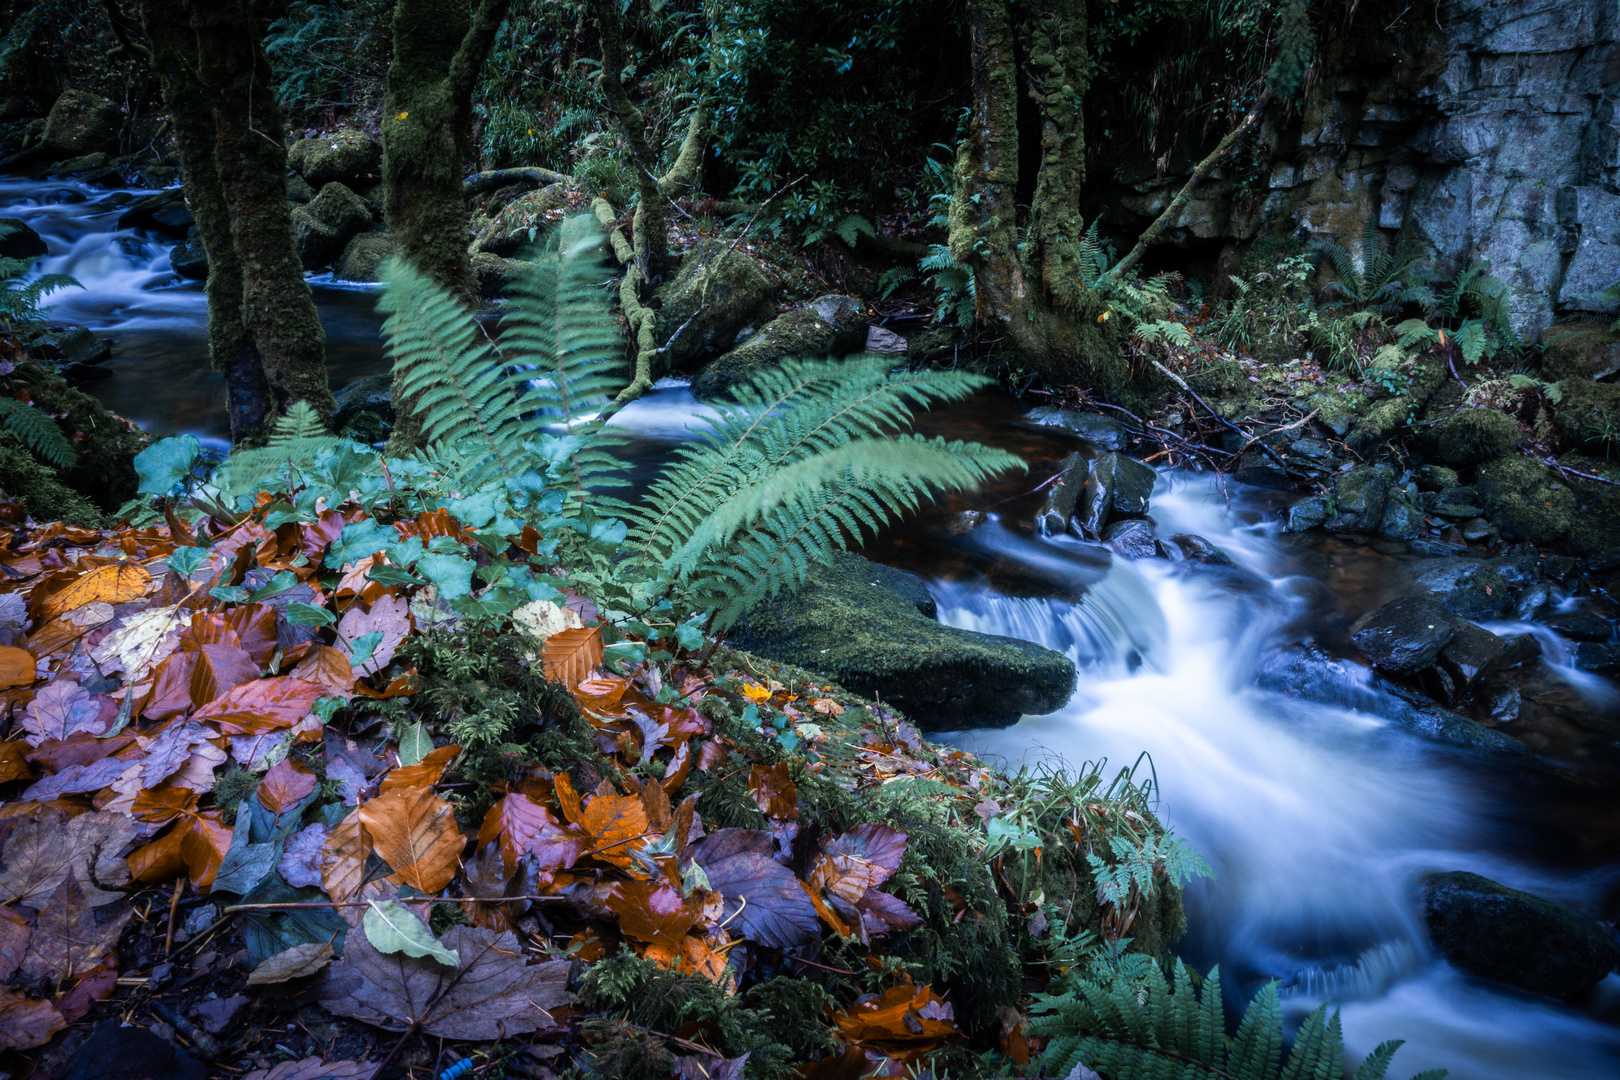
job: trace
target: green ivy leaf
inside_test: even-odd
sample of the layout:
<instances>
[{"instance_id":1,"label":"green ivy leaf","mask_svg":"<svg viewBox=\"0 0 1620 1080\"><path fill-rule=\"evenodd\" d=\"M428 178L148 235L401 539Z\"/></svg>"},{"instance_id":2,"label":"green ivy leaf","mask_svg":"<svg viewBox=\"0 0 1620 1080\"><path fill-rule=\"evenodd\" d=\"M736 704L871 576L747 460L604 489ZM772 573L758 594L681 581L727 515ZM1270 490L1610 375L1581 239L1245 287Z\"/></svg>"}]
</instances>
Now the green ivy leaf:
<instances>
[{"instance_id":1,"label":"green ivy leaf","mask_svg":"<svg viewBox=\"0 0 1620 1080\"><path fill-rule=\"evenodd\" d=\"M294 602L287 605L286 618L291 625L308 626L325 626L336 622L336 616L326 608L299 602Z\"/></svg>"},{"instance_id":2,"label":"green ivy leaf","mask_svg":"<svg viewBox=\"0 0 1620 1080\"><path fill-rule=\"evenodd\" d=\"M251 592L248 598L251 602L259 602L282 594L298 586L298 580L292 572L287 570L282 570L275 574L266 584Z\"/></svg>"},{"instance_id":3,"label":"green ivy leaf","mask_svg":"<svg viewBox=\"0 0 1620 1080\"><path fill-rule=\"evenodd\" d=\"M403 726L398 737L398 753L401 766L412 766L420 763L435 747L421 722L412 722Z\"/></svg>"},{"instance_id":4,"label":"green ivy leaf","mask_svg":"<svg viewBox=\"0 0 1620 1080\"><path fill-rule=\"evenodd\" d=\"M192 546L178 548L165 560L170 570L187 579L208 561L208 551L204 548Z\"/></svg>"},{"instance_id":5,"label":"green ivy leaf","mask_svg":"<svg viewBox=\"0 0 1620 1080\"><path fill-rule=\"evenodd\" d=\"M198 438L189 434L169 437L159 441L135 456L134 463L139 479L138 493L150 495L167 494L189 476L201 448Z\"/></svg>"},{"instance_id":6,"label":"green ivy leaf","mask_svg":"<svg viewBox=\"0 0 1620 1080\"><path fill-rule=\"evenodd\" d=\"M470 593L474 563L464 556L439 553L430 551L418 560L417 569L433 583L442 599L450 601Z\"/></svg>"},{"instance_id":7,"label":"green ivy leaf","mask_svg":"<svg viewBox=\"0 0 1620 1080\"><path fill-rule=\"evenodd\" d=\"M209 590L213 598L229 603L243 603L247 601L250 595L249 590L241 586L217 586Z\"/></svg>"},{"instance_id":8,"label":"green ivy leaf","mask_svg":"<svg viewBox=\"0 0 1620 1080\"><path fill-rule=\"evenodd\" d=\"M424 579L391 565L384 564L372 567L367 573L367 578L377 583L390 586L396 585L407 586L421 585L425 583Z\"/></svg>"},{"instance_id":9,"label":"green ivy leaf","mask_svg":"<svg viewBox=\"0 0 1620 1080\"><path fill-rule=\"evenodd\" d=\"M442 945L435 939L426 924L409 909L396 901L371 901L363 919L363 929L370 944L383 954L403 953L413 957L431 957L442 964L452 967L461 966L458 954Z\"/></svg>"},{"instance_id":10,"label":"green ivy leaf","mask_svg":"<svg viewBox=\"0 0 1620 1080\"><path fill-rule=\"evenodd\" d=\"M351 648L350 661L352 667L359 668L370 660L377 646L383 639L384 634L380 631L372 631L355 638L350 644Z\"/></svg>"}]
</instances>

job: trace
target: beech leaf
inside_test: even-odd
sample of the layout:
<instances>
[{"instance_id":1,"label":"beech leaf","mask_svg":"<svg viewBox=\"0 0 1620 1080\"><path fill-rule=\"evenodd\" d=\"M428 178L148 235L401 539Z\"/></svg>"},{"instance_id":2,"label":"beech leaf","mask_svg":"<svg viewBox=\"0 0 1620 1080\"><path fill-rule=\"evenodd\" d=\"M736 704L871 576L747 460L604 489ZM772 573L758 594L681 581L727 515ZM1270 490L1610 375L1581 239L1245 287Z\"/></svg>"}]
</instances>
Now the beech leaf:
<instances>
[{"instance_id":1,"label":"beech leaf","mask_svg":"<svg viewBox=\"0 0 1620 1080\"><path fill-rule=\"evenodd\" d=\"M91 905L71 870L40 911L22 968L23 975L30 979L63 982L100 965L114 949L124 926L134 914L133 908L127 908L104 924L98 925Z\"/></svg>"},{"instance_id":2,"label":"beech leaf","mask_svg":"<svg viewBox=\"0 0 1620 1080\"><path fill-rule=\"evenodd\" d=\"M466 841L456 826L453 806L424 787L386 792L360 806L357 814L376 851L394 870L401 881L425 893L436 893L453 879Z\"/></svg>"},{"instance_id":3,"label":"beech leaf","mask_svg":"<svg viewBox=\"0 0 1620 1080\"><path fill-rule=\"evenodd\" d=\"M367 610L362 611L358 605L351 606L338 624L337 631L343 641L350 643L352 663L356 677L365 677L381 671L391 662L396 651L410 631L409 604L404 598L386 595L375 599ZM369 651L364 651L361 644L373 634L377 634Z\"/></svg>"},{"instance_id":4,"label":"beech leaf","mask_svg":"<svg viewBox=\"0 0 1620 1080\"><path fill-rule=\"evenodd\" d=\"M343 959L330 967L328 979L319 996L330 1012L398 1032L416 1023L425 1034L460 1040L495 1040L557 1026L549 1011L573 1000L566 988L572 962L560 959L530 966L514 934L458 925L445 933L441 943L456 952L461 964L455 969L428 959L381 953L361 934L349 937Z\"/></svg>"},{"instance_id":5,"label":"beech leaf","mask_svg":"<svg viewBox=\"0 0 1620 1080\"><path fill-rule=\"evenodd\" d=\"M689 848L690 855L706 872L711 889L724 895L727 928L770 948L787 949L807 944L820 937L816 911L794 874L774 858L774 841L769 831L726 828L702 838Z\"/></svg>"},{"instance_id":6,"label":"beech leaf","mask_svg":"<svg viewBox=\"0 0 1620 1080\"><path fill-rule=\"evenodd\" d=\"M268 958L256 967L248 976L246 981L249 986L281 983L315 974L329 965L335 956L332 946L324 942L312 942L294 946Z\"/></svg>"},{"instance_id":7,"label":"beech leaf","mask_svg":"<svg viewBox=\"0 0 1620 1080\"><path fill-rule=\"evenodd\" d=\"M101 710L100 699L90 694L77 683L63 678L42 688L27 706L22 723L27 741L36 748L47 740L64 741L77 732L100 733L104 727L99 718Z\"/></svg>"},{"instance_id":8,"label":"beech leaf","mask_svg":"<svg viewBox=\"0 0 1620 1080\"><path fill-rule=\"evenodd\" d=\"M600 627L561 630L547 638L542 650L542 664L546 676L563 684L570 691L586 678L591 670L602 663L604 653Z\"/></svg>"},{"instance_id":9,"label":"beech leaf","mask_svg":"<svg viewBox=\"0 0 1620 1080\"><path fill-rule=\"evenodd\" d=\"M37 819L19 824L4 847L4 870L0 872L0 902L17 901L38 909L63 882L71 870L82 877L88 867L94 880L106 885L122 885L130 880L130 869L122 856L124 848L137 836L136 823L125 815L112 812L96 812L65 819L59 814L43 814ZM119 899L120 894L100 889L86 882L80 888L93 907Z\"/></svg>"},{"instance_id":10,"label":"beech leaf","mask_svg":"<svg viewBox=\"0 0 1620 1080\"><path fill-rule=\"evenodd\" d=\"M373 901L369 905L363 919L363 929L368 940L379 952L389 954L402 952L411 957L429 957L449 967L459 966L460 956L438 943L424 922L406 906L396 901Z\"/></svg>"},{"instance_id":11,"label":"beech leaf","mask_svg":"<svg viewBox=\"0 0 1620 1080\"><path fill-rule=\"evenodd\" d=\"M66 1026L66 1021L49 1002L31 999L23 995L0 989L0 1049L25 1050L41 1046L50 1041L56 1033Z\"/></svg>"}]
</instances>

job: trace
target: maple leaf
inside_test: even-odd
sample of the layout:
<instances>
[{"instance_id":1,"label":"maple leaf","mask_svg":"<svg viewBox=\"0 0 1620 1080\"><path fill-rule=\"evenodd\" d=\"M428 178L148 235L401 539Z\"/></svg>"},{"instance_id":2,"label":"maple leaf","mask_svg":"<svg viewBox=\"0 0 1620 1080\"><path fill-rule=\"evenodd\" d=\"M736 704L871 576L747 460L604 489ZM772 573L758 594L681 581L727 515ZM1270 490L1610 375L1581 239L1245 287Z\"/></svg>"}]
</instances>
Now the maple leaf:
<instances>
[{"instance_id":1,"label":"maple leaf","mask_svg":"<svg viewBox=\"0 0 1620 1080\"><path fill-rule=\"evenodd\" d=\"M729 828L716 831L691 845L690 856L705 870L711 889L724 895L727 926L742 935L771 948L788 949L815 941L819 934L815 910L794 874L774 858L774 842L769 831Z\"/></svg>"},{"instance_id":2,"label":"maple leaf","mask_svg":"<svg viewBox=\"0 0 1620 1080\"><path fill-rule=\"evenodd\" d=\"M584 680L591 670L601 663L604 655L600 627L561 630L546 639L542 652L542 663L546 676L561 683L566 688L571 690Z\"/></svg>"},{"instance_id":3,"label":"maple leaf","mask_svg":"<svg viewBox=\"0 0 1620 1080\"><path fill-rule=\"evenodd\" d=\"M561 959L529 966L514 934L458 925L445 933L440 943L456 952L461 964L455 969L426 958L381 954L363 935L351 934L346 942L344 959L332 966L319 998L329 1011L389 1030L400 1031L415 1027L428 1034L463 1040L495 1040L557 1026L549 1011L573 1000L566 988L572 962Z\"/></svg>"},{"instance_id":4,"label":"maple leaf","mask_svg":"<svg viewBox=\"0 0 1620 1080\"><path fill-rule=\"evenodd\" d=\"M97 924L92 907L71 869L40 911L22 968L24 977L36 980L50 979L60 983L99 966L113 950L125 924L134 916L133 908L127 908L103 925Z\"/></svg>"},{"instance_id":5,"label":"maple leaf","mask_svg":"<svg viewBox=\"0 0 1620 1080\"><path fill-rule=\"evenodd\" d=\"M267 772L257 791L259 802L268 810L278 816L300 803L316 789L318 779L310 769L284 757Z\"/></svg>"},{"instance_id":6,"label":"maple leaf","mask_svg":"<svg viewBox=\"0 0 1620 1080\"><path fill-rule=\"evenodd\" d=\"M380 672L388 666L400 645L409 634L411 627L408 601L398 596L380 596L363 612L358 605L352 606L338 623L337 632L341 640L348 644L371 632L380 632L383 636L370 655L354 672L357 677L365 677Z\"/></svg>"},{"instance_id":7,"label":"maple leaf","mask_svg":"<svg viewBox=\"0 0 1620 1080\"><path fill-rule=\"evenodd\" d=\"M25 1050L45 1045L66 1025L67 1021L49 1002L32 999L0 988L0 1049Z\"/></svg>"},{"instance_id":8,"label":"maple leaf","mask_svg":"<svg viewBox=\"0 0 1620 1080\"><path fill-rule=\"evenodd\" d=\"M136 824L123 814L97 812L78 815L70 819L49 811L19 825L4 846L4 871L0 871L0 901L17 901L34 908L39 908L75 868L82 875L87 867L94 881L114 887L130 881L129 867L121 856L124 848L137 836ZM119 900L120 894L85 884L80 887L93 907Z\"/></svg>"},{"instance_id":9,"label":"maple leaf","mask_svg":"<svg viewBox=\"0 0 1620 1080\"><path fill-rule=\"evenodd\" d=\"M27 707L22 722L26 740L35 748L47 740L65 740L77 732L100 734L106 727L100 720L102 698L90 694L76 682L60 679L39 690Z\"/></svg>"},{"instance_id":10,"label":"maple leaf","mask_svg":"<svg viewBox=\"0 0 1620 1080\"><path fill-rule=\"evenodd\" d=\"M35 680L36 667L34 655L24 648L9 647L0 647L0 688L5 688L31 685Z\"/></svg>"},{"instance_id":11,"label":"maple leaf","mask_svg":"<svg viewBox=\"0 0 1620 1080\"><path fill-rule=\"evenodd\" d=\"M437 893L454 877L466 841L457 828L452 805L425 788L387 792L361 805L357 812L375 850L394 870L399 880L425 893Z\"/></svg>"},{"instance_id":12,"label":"maple leaf","mask_svg":"<svg viewBox=\"0 0 1620 1080\"><path fill-rule=\"evenodd\" d=\"M289 836L284 845L283 854L276 868L287 885L297 888L321 885L322 851L330 830L326 825L315 823Z\"/></svg>"},{"instance_id":13,"label":"maple leaf","mask_svg":"<svg viewBox=\"0 0 1620 1080\"><path fill-rule=\"evenodd\" d=\"M325 693L325 687L290 676L279 676L254 681L235 688L198 711L193 719L214 721L224 733L235 735L252 734L293 726L307 714L315 701Z\"/></svg>"}]
</instances>

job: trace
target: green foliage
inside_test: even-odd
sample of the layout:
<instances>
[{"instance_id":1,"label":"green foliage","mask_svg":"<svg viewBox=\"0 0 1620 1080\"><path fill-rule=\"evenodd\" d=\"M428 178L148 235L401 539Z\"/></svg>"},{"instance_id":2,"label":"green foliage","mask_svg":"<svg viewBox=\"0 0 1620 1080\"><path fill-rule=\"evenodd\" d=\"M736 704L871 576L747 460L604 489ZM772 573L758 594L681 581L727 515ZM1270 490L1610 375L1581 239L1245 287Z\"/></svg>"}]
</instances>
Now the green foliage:
<instances>
[{"instance_id":1,"label":"green foliage","mask_svg":"<svg viewBox=\"0 0 1620 1080\"><path fill-rule=\"evenodd\" d=\"M46 295L61 288L82 287L73 277L63 274L44 274L30 281L25 278L36 260L0 258L0 332L8 334L32 329L44 323L44 317L38 306ZM0 240L18 231L16 226L0 221Z\"/></svg>"},{"instance_id":2,"label":"green foliage","mask_svg":"<svg viewBox=\"0 0 1620 1080\"><path fill-rule=\"evenodd\" d=\"M1385 248L1376 220L1368 220L1362 242L1362 257L1359 263L1344 246L1332 240L1317 241L1312 250L1326 258L1338 273L1338 279L1324 288L1329 313L1338 314L1346 310L1374 310L1384 315L1394 315L1405 305L1433 300L1433 295L1428 286L1433 276L1418 263L1422 252L1411 244L1399 250Z\"/></svg>"},{"instance_id":3,"label":"green foliage","mask_svg":"<svg viewBox=\"0 0 1620 1080\"><path fill-rule=\"evenodd\" d=\"M1509 322L1507 285L1489 274L1486 264L1476 263L1465 268L1459 275L1422 298L1422 318L1408 319L1394 327L1397 344L1404 348L1436 347L1453 352L1469 366L1519 347L1519 341Z\"/></svg>"},{"instance_id":4,"label":"green foliage","mask_svg":"<svg viewBox=\"0 0 1620 1080\"><path fill-rule=\"evenodd\" d=\"M0 397L0 427L15 433L35 456L57 469L69 469L77 462L78 454L56 422L36 408L9 397Z\"/></svg>"},{"instance_id":5,"label":"green foliage","mask_svg":"<svg viewBox=\"0 0 1620 1080\"><path fill-rule=\"evenodd\" d=\"M1070 995L1037 995L1028 1032L1050 1039L1041 1059L1043 1073L1063 1076L1081 1063L1116 1080L1298 1080L1342 1076L1344 1053L1342 1030L1337 1012L1329 1016L1326 1003L1305 1018L1287 1055L1283 1051L1282 1017L1275 982L1264 987L1247 1008L1234 1036L1227 1035L1218 968L1209 974L1200 993L1190 972L1179 960L1169 981L1155 965L1139 971L1142 978L1101 970ZM1400 1041L1390 1041L1377 1048L1355 1073L1355 1080L1382 1080ZM1413 1080L1444 1080L1445 1070L1431 1070Z\"/></svg>"},{"instance_id":6,"label":"green foliage","mask_svg":"<svg viewBox=\"0 0 1620 1080\"><path fill-rule=\"evenodd\" d=\"M1289 99L1297 95L1311 62L1316 40L1307 18L1306 0L1290 0L1283 9L1278 29L1278 44L1276 58L1266 78L1273 94L1280 99Z\"/></svg>"},{"instance_id":7,"label":"green foliage","mask_svg":"<svg viewBox=\"0 0 1620 1080\"><path fill-rule=\"evenodd\" d=\"M379 97L391 50L391 0L294 0L283 15L268 25L264 46L276 79L275 94L282 106L292 112L350 107Z\"/></svg>"},{"instance_id":8,"label":"green foliage","mask_svg":"<svg viewBox=\"0 0 1620 1080\"><path fill-rule=\"evenodd\" d=\"M1159 876L1179 884L1194 877L1214 877L1213 871L1205 859L1182 841L1163 833L1149 835L1139 842L1119 835L1109 837L1108 844L1112 859L1111 863L1094 853L1087 853L1086 861L1092 870L1099 903L1118 905L1127 904L1134 896L1145 898L1152 896L1154 879Z\"/></svg>"}]
</instances>

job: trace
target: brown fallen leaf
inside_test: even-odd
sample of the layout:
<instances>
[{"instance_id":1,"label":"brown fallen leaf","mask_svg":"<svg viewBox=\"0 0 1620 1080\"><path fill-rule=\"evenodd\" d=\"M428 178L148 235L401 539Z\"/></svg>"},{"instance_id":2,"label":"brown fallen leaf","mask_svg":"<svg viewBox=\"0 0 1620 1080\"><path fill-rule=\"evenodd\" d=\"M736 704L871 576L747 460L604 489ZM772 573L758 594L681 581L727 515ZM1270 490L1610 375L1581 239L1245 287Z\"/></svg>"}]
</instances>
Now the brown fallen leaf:
<instances>
[{"instance_id":1,"label":"brown fallen leaf","mask_svg":"<svg viewBox=\"0 0 1620 1080\"><path fill-rule=\"evenodd\" d=\"M127 816L115 813L86 813L69 819L48 810L15 828L4 848L4 870L0 872L0 902L16 901L38 909L73 871L104 886L121 886L130 880L129 868L121 854L138 833L135 823ZM92 906L99 906L120 898L120 894L99 888L87 880L81 883L83 893Z\"/></svg>"},{"instance_id":2,"label":"brown fallen leaf","mask_svg":"<svg viewBox=\"0 0 1620 1080\"><path fill-rule=\"evenodd\" d=\"M105 1000L116 988L118 972L110 967L103 967L80 979L75 985L52 1004L68 1023L76 1022L88 1014L95 1002Z\"/></svg>"},{"instance_id":3,"label":"brown fallen leaf","mask_svg":"<svg viewBox=\"0 0 1620 1080\"><path fill-rule=\"evenodd\" d=\"M410 632L411 626L408 601L401 597L385 595L372 601L368 610L362 610L358 604L350 607L338 624L337 633L342 642L352 642L368 633L379 632L382 637L369 658L352 673L357 677L366 677L384 670L392 660L400 645Z\"/></svg>"},{"instance_id":4,"label":"brown fallen leaf","mask_svg":"<svg viewBox=\"0 0 1620 1080\"><path fill-rule=\"evenodd\" d=\"M399 880L426 893L437 893L454 877L466 842L456 825L453 805L426 788L391 791L362 804L357 812L375 850L394 870Z\"/></svg>"},{"instance_id":5,"label":"brown fallen leaf","mask_svg":"<svg viewBox=\"0 0 1620 1080\"><path fill-rule=\"evenodd\" d=\"M600 627L560 630L546 639L542 651L542 664L546 676L557 681L570 690L578 686L604 658Z\"/></svg>"},{"instance_id":6,"label":"brown fallen leaf","mask_svg":"<svg viewBox=\"0 0 1620 1080\"><path fill-rule=\"evenodd\" d=\"M66 1026L66 1021L49 1002L32 999L0 988L0 1049L25 1050L41 1046L50 1041L56 1033Z\"/></svg>"},{"instance_id":7,"label":"brown fallen leaf","mask_svg":"<svg viewBox=\"0 0 1620 1080\"><path fill-rule=\"evenodd\" d=\"M349 1061L325 1062L317 1056L294 1061L282 1062L268 1069L253 1070L243 1075L240 1080L372 1080L378 1069L377 1064Z\"/></svg>"},{"instance_id":8,"label":"brown fallen leaf","mask_svg":"<svg viewBox=\"0 0 1620 1080\"><path fill-rule=\"evenodd\" d=\"M191 703L200 708L236 687L256 681L261 674L259 666L240 645L219 643L200 645L195 651L197 660L191 672L189 687Z\"/></svg>"},{"instance_id":9,"label":"brown fallen leaf","mask_svg":"<svg viewBox=\"0 0 1620 1080\"><path fill-rule=\"evenodd\" d=\"M372 843L357 808L331 830L322 846L321 857L321 886L335 902L348 902L357 898L364 880L365 864L372 850Z\"/></svg>"},{"instance_id":10,"label":"brown fallen leaf","mask_svg":"<svg viewBox=\"0 0 1620 1080\"><path fill-rule=\"evenodd\" d=\"M9 908L0 907L0 983L4 982L21 964L32 932L26 921L17 913Z\"/></svg>"},{"instance_id":11,"label":"brown fallen leaf","mask_svg":"<svg viewBox=\"0 0 1620 1080\"><path fill-rule=\"evenodd\" d=\"M129 562L119 562L87 572L65 588L48 597L39 607L37 614L41 619L51 619L96 601L117 605L144 596L153 581L145 567Z\"/></svg>"},{"instance_id":12,"label":"brown fallen leaf","mask_svg":"<svg viewBox=\"0 0 1620 1080\"><path fill-rule=\"evenodd\" d=\"M749 790L757 806L769 818L777 820L789 820L798 818L798 799L796 786L792 778L787 762L780 761L773 766L754 765L750 771Z\"/></svg>"},{"instance_id":13,"label":"brown fallen leaf","mask_svg":"<svg viewBox=\"0 0 1620 1080\"><path fill-rule=\"evenodd\" d=\"M333 961L335 954L331 944L323 942L300 944L268 957L251 972L246 981L249 986L281 983L315 974L325 968Z\"/></svg>"},{"instance_id":14,"label":"brown fallen leaf","mask_svg":"<svg viewBox=\"0 0 1620 1080\"><path fill-rule=\"evenodd\" d=\"M352 692L355 676L347 655L336 648L320 645L310 651L293 670L293 675L307 681L321 684L334 696L349 696Z\"/></svg>"},{"instance_id":15,"label":"brown fallen leaf","mask_svg":"<svg viewBox=\"0 0 1620 1080\"><path fill-rule=\"evenodd\" d=\"M555 828L559 825L543 806L525 794L511 793L498 800L485 815L478 836L478 846L481 852L489 843L497 842L508 875L515 872L518 862L536 836L549 826Z\"/></svg>"},{"instance_id":16,"label":"brown fallen leaf","mask_svg":"<svg viewBox=\"0 0 1620 1080\"><path fill-rule=\"evenodd\" d=\"M292 726L308 714L315 701L325 694L325 687L290 676L279 676L259 680L241 685L205 706L195 714L194 719L213 721L225 733L235 735L253 734Z\"/></svg>"},{"instance_id":17,"label":"brown fallen leaf","mask_svg":"<svg viewBox=\"0 0 1620 1080\"><path fill-rule=\"evenodd\" d=\"M30 686L35 680L35 657L28 650L14 647L0 647L0 688Z\"/></svg>"},{"instance_id":18,"label":"brown fallen leaf","mask_svg":"<svg viewBox=\"0 0 1620 1080\"><path fill-rule=\"evenodd\" d=\"M184 873L201 889L210 886L231 844L233 830L220 822L218 809L188 815L177 821L169 831L130 855L128 861L129 870L137 880L152 882L168 881Z\"/></svg>"},{"instance_id":19,"label":"brown fallen leaf","mask_svg":"<svg viewBox=\"0 0 1620 1080\"><path fill-rule=\"evenodd\" d=\"M278 816L295 806L315 790L318 780L314 772L288 758L284 758L267 772L257 791L258 800L265 808Z\"/></svg>"},{"instance_id":20,"label":"brown fallen leaf","mask_svg":"<svg viewBox=\"0 0 1620 1080\"><path fill-rule=\"evenodd\" d=\"M22 967L22 973L26 978L60 983L100 966L112 952L125 924L134 916L133 908L127 908L104 924L98 925L92 908L71 870L40 911Z\"/></svg>"},{"instance_id":21,"label":"brown fallen leaf","mask_svg":"<svg viewBox=\"0 0 1620 1080\"><path fill-rule=\"evenodd\" d=\"M431 959L379 953L361 933L348 935L344 958L332 966L319 996L328 1011L392 1031L403 1031L414 1025L426 1034L465 1040L495 1040L557 1026L549 1011L573 1000L566 988L571 964L564 959L529 965L514 934L458 925L441 936L440 943L457 952L461 964L453 969Z\"/></svg>"},{"instance_id":22,"label":"brown fallen leaf","mask_svg":"<svg viewBox=\"0 0 1620 1080\"><path fill-rule=\"evenodd\" d=\"M0 784L21 779L31 779L34 775L33 770L25 756L29 745L20 739L11 741L0 741Z\"/></svg>"},{"instance_id":23,"label":"brown fallen leaf","mask_svg":"<svg viewBox=\"0 0 1620 1080\"><path fill-rule=\"evenodd\" d=\"M380 793L404 790L429 788L438 781L462 749L459 745L451 744L433 749L415 765L395 768L384 777L380 785Z\"/></svg>"}]
</instances>

